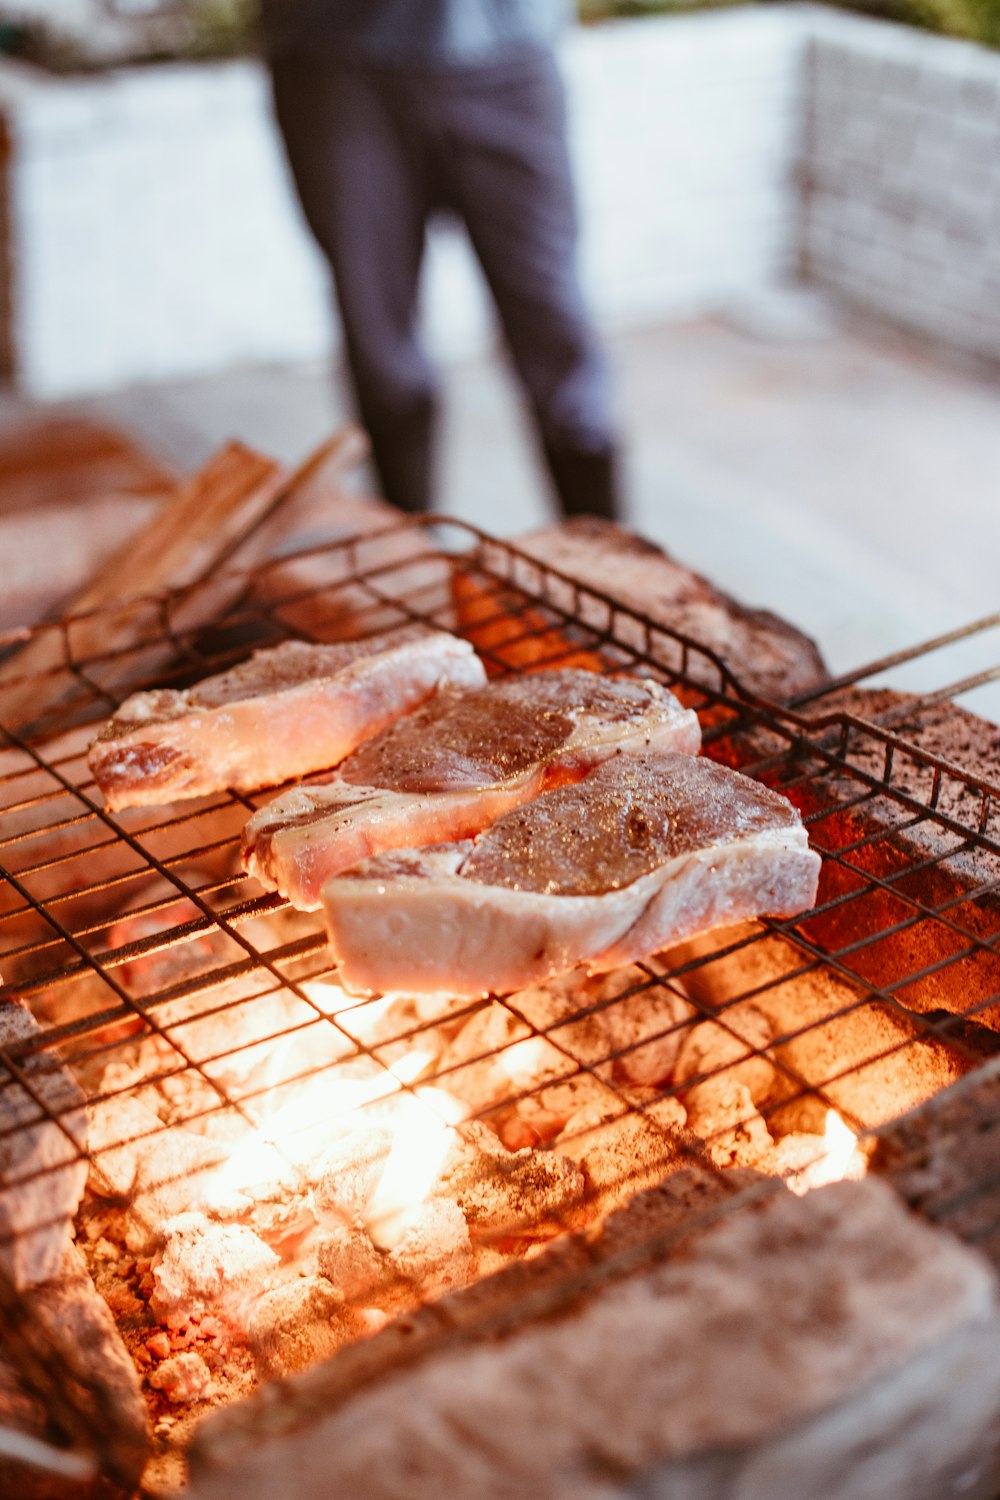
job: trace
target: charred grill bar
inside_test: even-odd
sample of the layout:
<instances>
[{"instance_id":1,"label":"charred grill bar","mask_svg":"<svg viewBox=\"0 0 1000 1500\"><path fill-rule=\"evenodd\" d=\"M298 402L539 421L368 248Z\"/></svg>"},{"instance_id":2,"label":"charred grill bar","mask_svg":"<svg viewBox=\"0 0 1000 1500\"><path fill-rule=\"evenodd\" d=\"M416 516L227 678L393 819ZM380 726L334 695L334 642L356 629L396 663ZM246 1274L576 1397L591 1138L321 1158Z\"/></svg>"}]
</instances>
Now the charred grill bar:
<instances>
[{"instance_id":1,"label":"charred grill bar","mask_svg":"<svg viewBox=\"0 0 1000 1500\"><path fill-rule=\"evenodd\" d=\"M164 1477L188 1438L187 1416L335 1351L323 1400L335 1408L337 1383L382 1379L411 1361L561 1306L781 1189L822 1179L823 1127L834 1112L873 1163L933 1220L994 1254L1000 1249L1000 1194L990 1149L1000 1009L1000 786L918 742L935 731L934 704L805 694L789 709L746 689L718 653L566 572L454 522L413 522L230 575L225 618L208 630L175 593L39 627L51 665L37 684L39 714L25 720L33 688L10 663L0 690L0 999L20 1025L0 1038L0 1306L6 1358L24 1384L0 1426L24 1415L72 1486L92 1463L127 1491L144 1467L145 1418L121 1343L146 1379ZM818 905L808 916L727 932L555 997L525 993L444 1008L349 1000L336 990L319 918L294 913L238 870L239 832L262 798L232 793L173 808L108 815L85 767L93 727L137 688L187 685L281 639L352 639L412 621L466 635L493 676L562 665L653 675L701 715L707 754L777 787L799 807L825 864ZM333 1189L276 1132L275 1118L319 1080L305 1134L343 1081L367 1132L349 1138L391 1165L393 1125L419 1133L425 1118L446 1154L433 1187L434 1226L367 1182L366 1236L346 1242L323 1208ZM315 1241L351 1295L308 1305L282 1282L268 1326L252 1325L249 1287ZM185 1246L203 1256L208 1224L249 1290L225 1304L227 1329L214 1333L207 1291L199 1329L184 1324ZM611 1242L599 1225L665 1176L676 1185L669 1213L625 1216ZM67 1244L75 1173L90 1180L76 1219L80 1247L106 1301L82 1296L79 1257ZM468 1302L451 1290L494 1271L507 1291ZM422 1306L410 1345L381 1321ZM175 1269L154 1243L164 1221L185 1220L170 1243ZM939 1153L956 1129L977 1137L978 1151ZM270 1154L265 1166L238 1167L248 1142ZM268 1212L245 1199L265 1171ZM925 1122L946 1107L959 1125L937 1131ZM69 1258L53 1291L45 1256ZM101 650L101 639L117 640L126 613L128 649ZM232 1323L246 1334L236 1357Z\"/></svg>"}]
</instances>

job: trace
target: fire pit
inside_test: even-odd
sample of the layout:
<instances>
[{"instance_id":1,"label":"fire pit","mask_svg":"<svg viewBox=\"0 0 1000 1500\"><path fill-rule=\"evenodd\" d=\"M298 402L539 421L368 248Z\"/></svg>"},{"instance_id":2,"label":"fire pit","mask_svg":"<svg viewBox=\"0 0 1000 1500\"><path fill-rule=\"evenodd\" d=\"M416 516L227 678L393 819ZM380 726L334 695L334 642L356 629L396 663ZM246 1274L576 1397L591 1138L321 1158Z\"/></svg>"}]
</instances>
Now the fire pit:
<instances>
[{"instance_id":1,"label":"fire pit","mask_svg":"<svg viewBox=\"0 0 1000 1500\"><path fill-rule=\"evenodd\" d=\"M0 751L0 1063L0 1304L12 1390L5 1420L27 1436L3 1450L80 1494L96 1473L122 1493L180 1483L193 1428L208 1412L332 1358L323 1407L421 1356L556 1308L754 1210L795 1221L790 1197L884 1168L916 1202L922 1189L891 1122L958 1086L986 1087L997 1040L998 835L992 784L833 697L785 709L745 688L715 651L518 550L456 523L413 522L229 575L225 617L208 629L181 593L114 607L37 630L60 654L39 678L0 685L22 708ZM354 639L411 620L468 636L492 675L570 665L656 677L701 715L706 753L778 788L800 808L825 865L817 908L805 917L732 929L598 978L577 973L528 991L450 1004L398 994L358 1000L339 988L318 918L294 911L239 870L239 832L259 798L232 793L160 810L107 814L85 766L93 726L137 686L182 686L283 638ZM987 1164L961 1187L961 1207L990 1200ZM996 1216L985 1211L965 1238L996 1242ZM875 1187L854 1208L846 1185L845 1214L884 1212ZM949 1223L947 1193L933 1215Z\"/></svg>"}]
</instances>

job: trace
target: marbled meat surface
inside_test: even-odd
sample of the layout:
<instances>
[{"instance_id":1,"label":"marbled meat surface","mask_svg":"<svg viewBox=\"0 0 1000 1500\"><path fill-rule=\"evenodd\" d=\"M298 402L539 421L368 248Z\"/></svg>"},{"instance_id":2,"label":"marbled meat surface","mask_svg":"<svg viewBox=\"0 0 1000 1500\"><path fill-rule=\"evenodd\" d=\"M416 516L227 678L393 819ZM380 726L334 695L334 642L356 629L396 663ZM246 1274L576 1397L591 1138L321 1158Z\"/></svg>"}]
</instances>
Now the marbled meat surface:
<instances>
[{"instance_id":1,"label":"marbled meat surface","mask_svg":"<svg viewBox=\"0 0 1000 1500\"><path fill-rule=\"evenodd\" d=\"M348 989L471 996L520 988L583 963L598 971L641 959L703 931L762 915L791 916L809 908L815 901L820 862L792 805L779 794L725 767L703 759L658 752L610 759L577 784L556 788L504 816L474 840L374 857L327 883L322 892L332 947Z\"/></svg>"},{"instance_id":2,"label":"marbled meat surface","mask_svg":"<svg viewBox=\"0 0 1000 1500\"><path fill-rule=\"evenodd\" d=\"M470 644L446 632L410 626L360 641L318 645L293 640L255 653L247 662L185 690L162 689L134 694L125 701L90 746L89 765L111 811L209 794L229 787L248 792L333 767L362 742L426 700L437 688L476 689L485 682L485 671Z\"/></svg>"},{"instance_id":3,"label":"marbled meat surface","mask_svg":"<svg viewBox=\"0 0 1000 1500\"><path fill-rule=\"evenodd\" d=\"M701 746L698 718L656 682L629 678L607 678L582 670L547 671L493 682L475 694L443 693L357 750L328 782L292 789L256 813L244 832L244 864L248 871L304 909L318 906L324 881L371 855L396 848L421 846L473 836L546 788L576 782L608 757L656 748L694 756Z\"/></svg>"}]
</instances>

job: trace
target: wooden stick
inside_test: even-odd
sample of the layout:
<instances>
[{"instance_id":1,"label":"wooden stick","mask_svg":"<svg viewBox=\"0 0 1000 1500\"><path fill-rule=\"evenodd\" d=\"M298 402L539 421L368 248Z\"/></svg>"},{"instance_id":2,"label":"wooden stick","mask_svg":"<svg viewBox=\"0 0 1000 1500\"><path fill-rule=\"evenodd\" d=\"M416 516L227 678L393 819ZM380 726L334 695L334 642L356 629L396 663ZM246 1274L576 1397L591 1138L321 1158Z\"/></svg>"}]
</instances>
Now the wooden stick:
<instances>
[{"instance_id":1,"label":"wooden stick","mask_svg":"<svg viewBox=\"0 0 1000 1500\"><path fill-rule=\"evenodd\" d=\"M290 474L285 478L261 515L252 519L240 534L232 538L195 581L199 583L234 559L247 544L255 540L259 544L254 549L255 557L277 538L271 524L287 508L288 502L300 494L323 470L328 469L332 477L354 467L367 457L369 450L367 434L358 426L349 424L339 430L321 444ZM239 559L240 563L251 561L247 556ZM261 541L266 542L263 549L259 545Z\"/></svg>"},{"instance_id":2,"label":"wooden stick","mask_svg":"<svg viewBox=\"0 0 1000 1500\"><path fill-rule=\"evenodd\" d=\"M207 569L231 536L234 524L245 527L247 517L266 511L283 477L278 464L237 443L226 446L189 480L181 484L150 521L112 553L69 606L69 616L97 614L74 629L73 657L125 648L139 638L149 621L142 611L111 609L104 615L99 611L145 594L186 586ZM66 642L62 630L54 626L41 629L15 656L0 666L0 683L19 683L0 693L0 721L15 726L38 716L63 698L69 685L63 669L66 665Z\"/></svg>"},{"instance_id":3,"label":"wooden stick","mask_svg":"<svg viewBox=\"0 0 1000 1500\"><path fill-rule=\"evenodd\" d=\"M127 539L107 560L71 605L68 614L82 613L122 599L184 587L212 566L235 521L244 526L247 513L263 513L280 483L281 471L275 462L235 442L221 449L200 472L184 483L139 533Z\"/></svg>"},{"instance_id":4,"label":"wooden stick","mask_svg":"<svg viewBox=\"0 0 1000 1500\"><path fill-rule=\"evenodd\" d=\"M365 456L366 437L357 427L346 427L322 444L290 475L275 462L238 442L227 444L169 498L147 525L116 548L64 613L70 625L41 627L15 655L0 665L0 722L15 728L37 719L63 699L74 683L67 670L87 657L125 652L150 636L150 610L139 605L129 609L128 602L164 593L185 593L184 629L219 617L242 585L239 579L219 577L224 564L242 554L239 561L251 561L275 544L285 524L282 514L294 496L326 466L339 471Z\"/></svg>"}]
</instances>

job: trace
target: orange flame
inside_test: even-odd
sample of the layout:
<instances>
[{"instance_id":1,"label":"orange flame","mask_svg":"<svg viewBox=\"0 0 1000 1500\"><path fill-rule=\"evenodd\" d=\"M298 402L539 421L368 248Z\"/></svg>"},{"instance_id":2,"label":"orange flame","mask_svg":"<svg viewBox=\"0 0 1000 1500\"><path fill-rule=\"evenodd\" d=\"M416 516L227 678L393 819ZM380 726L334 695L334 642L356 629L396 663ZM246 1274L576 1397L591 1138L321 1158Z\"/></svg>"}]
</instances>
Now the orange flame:
<instances>
[{"instance_id":1,"label":"orange flame","mask_svg":"<svg viewBox=\"0 0 1000 1500\"><path fill-rule=\"evenodd\" d=\"M835 1109L829 1109L826 1116L823 1137L816 1137L817 1141L822 1141L822 1147L816 1158L791 1175L787 1180L792 1191L802 1195L811 1190L846 1179L857 1180L865 1175L867 1168L867 1158L858 1146L858 1138Z\"/></svg>"}]
</instances>

